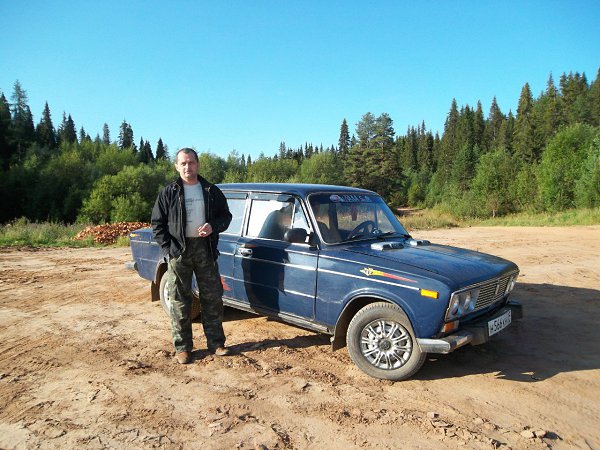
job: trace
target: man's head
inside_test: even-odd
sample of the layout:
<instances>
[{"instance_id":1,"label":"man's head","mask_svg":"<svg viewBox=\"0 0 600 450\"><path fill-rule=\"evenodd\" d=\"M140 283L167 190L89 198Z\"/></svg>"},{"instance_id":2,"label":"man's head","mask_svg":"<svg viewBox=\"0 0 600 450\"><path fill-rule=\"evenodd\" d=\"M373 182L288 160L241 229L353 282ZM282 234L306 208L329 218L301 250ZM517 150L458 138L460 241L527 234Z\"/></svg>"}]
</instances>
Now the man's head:
<instances>
[{"instance_id":1,"label":"man's head","mask_svg":"<svg viewBox=\"0 0 600 450\"><path fill-rule=\"evenodd\" d=\"M185 147L177 151L175 162L175 167L183 181L188 184L193 184L197 183L198 163L198 155L193 149Z\"/></svg>"}]
</instances>

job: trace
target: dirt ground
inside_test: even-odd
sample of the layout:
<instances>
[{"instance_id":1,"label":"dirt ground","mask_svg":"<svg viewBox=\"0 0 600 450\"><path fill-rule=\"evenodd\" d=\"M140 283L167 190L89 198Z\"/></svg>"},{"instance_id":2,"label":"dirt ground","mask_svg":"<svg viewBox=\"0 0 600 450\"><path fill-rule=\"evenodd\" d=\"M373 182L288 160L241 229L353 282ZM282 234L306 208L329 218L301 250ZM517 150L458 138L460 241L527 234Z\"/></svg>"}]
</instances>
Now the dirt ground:
<instances>
[{"instance_id":1,"label":"dirt ground","mask_svg":"<svg viewBox=\"0 0 600 450\"><path fill-rule=\"evenodd\" d=\"M414 232L414 237L489 252L515 261L522 271L513 297L523 301L525 317L484 346L462 348L451 355L431 357L413 379L395 383L369 378L352 365L345 348L332 353L327 337L253 315L227 309L224 327L234 356L218 358L208 354L200 324L194 323L196 361L186 367L174 363L168 320L160 305L149 301L149 283L123 266L131 258L128 248L35 250L0 249L0 449L70 448L265 449L435 449L439 448L600 449L600 226L560 228L473 228Z\"/></svg>"}]
</instances>

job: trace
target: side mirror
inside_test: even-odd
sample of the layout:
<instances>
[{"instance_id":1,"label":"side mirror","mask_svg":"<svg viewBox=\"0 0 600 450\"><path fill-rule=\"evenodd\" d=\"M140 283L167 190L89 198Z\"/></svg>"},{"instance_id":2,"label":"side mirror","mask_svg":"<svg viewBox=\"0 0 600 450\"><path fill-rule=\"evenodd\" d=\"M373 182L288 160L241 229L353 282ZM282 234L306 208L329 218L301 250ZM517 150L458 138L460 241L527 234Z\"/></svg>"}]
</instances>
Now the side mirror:
<instances>
[{"instance_id":1,"label":"side mirror","mask_svg":"<svg viewBox=\"0 0 600 450\"><path fill-rule=\"evenodd\" d=\"M284 235L284 241L291 243L306 243L307 238L308 234L306 230L302 228L294 228L286 231Z\"/></svg>"}]
</instances>

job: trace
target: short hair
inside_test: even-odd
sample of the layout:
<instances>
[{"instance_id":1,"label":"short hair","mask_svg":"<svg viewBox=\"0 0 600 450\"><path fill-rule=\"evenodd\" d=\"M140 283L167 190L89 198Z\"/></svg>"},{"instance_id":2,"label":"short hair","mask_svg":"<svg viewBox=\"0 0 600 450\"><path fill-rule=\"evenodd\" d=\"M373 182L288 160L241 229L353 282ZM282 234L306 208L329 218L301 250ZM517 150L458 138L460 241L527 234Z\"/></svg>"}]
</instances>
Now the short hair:
<instances>
[{"instance_id":1,"label":"short hair","mask_svg":"<svg viewBox=\"0 0 600 450\"><path fill-rule=\"evenodd\" d=\"M180 153L183 152L183 153L188 154L192 153L194 156L196 161L199 161L197 152L193 149L188 147L184 147L180 149L179 149L176 154L175 157L175 161L177 164L179 152Z\"/></svg>"}]
</instances>

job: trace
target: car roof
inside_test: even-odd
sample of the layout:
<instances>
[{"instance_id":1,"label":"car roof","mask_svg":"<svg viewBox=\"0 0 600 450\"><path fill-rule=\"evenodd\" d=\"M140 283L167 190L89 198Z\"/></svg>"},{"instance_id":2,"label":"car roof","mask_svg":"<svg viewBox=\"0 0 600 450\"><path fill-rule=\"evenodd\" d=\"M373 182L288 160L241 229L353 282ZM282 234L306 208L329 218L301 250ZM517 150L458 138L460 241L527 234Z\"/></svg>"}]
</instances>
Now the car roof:
<instances>
[{"instance_id":1,"label":"car roof","mask_svg":"<svg viewBox=\"0 0 600 450\"><path fill-rule=\"evenodd\" d=\"M375 192L364 189L346 186L319 184L287 183L224 183L216 185L223 191L240 191L253 192L276 193L294 194L304 197L312 193L329 192L341 193L372 194Z\"/></svg>"}]
</instances>

